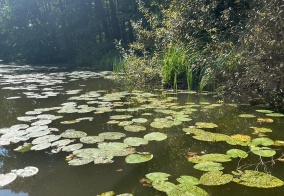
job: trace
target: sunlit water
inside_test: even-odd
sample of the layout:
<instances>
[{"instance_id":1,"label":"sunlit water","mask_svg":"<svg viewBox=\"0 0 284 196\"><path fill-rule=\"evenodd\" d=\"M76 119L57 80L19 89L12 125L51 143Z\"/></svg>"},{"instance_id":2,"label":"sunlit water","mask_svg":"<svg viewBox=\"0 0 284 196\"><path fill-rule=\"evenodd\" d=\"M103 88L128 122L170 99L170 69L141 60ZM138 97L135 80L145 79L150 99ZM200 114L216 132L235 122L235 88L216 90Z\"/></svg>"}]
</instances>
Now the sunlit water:
<instances>
[{"instance_id":1,"label":"sunlit water","mask_svg":"<svg viewBox=\"0 0 284 196\"><path fill-rule=\"evenodd\" d=\"M134 117L141 117L141 113L152 112L153 116L147 117L148 122L143 125L148 130L138 133L126 132L121 126L106 124L112 115L122 114L114 111L97 114L93 112L83 113L58 114L56 110L45 113L65 116L63 118L55 120L47 126L58 128L60 133L68 129L73 129L83 131L90 135L97 135L103 132L110 131L123 132L129 137L142 137L146 134L155 131L163 132L169 137L165 140L158 142L152 141L147 145L136 147L137 152L149 152L154 155L153 159L147 162L138 164L125 164L125 157L114 157L114 163L95 165L91 163L83 166L69 166L65 159L69 152L60 152L56 154L51 153L51 148L39 151L31 151L23 153L12 151L17 147L24 142L2 146L0 150L0 173L8 173L13 169L18 169L33 166L39 168L38 174L32 177L18 178L10 184L0 188L0 196L58 196L97 195L107 191L113 191L118 194L129 193L139 196L166 195L165 193L157 191L153 188L143 185L138 181L151 172L163 172L171 174L169 181L178 185L176 178L182 175L189 175L199 178L204 172L194 169L194 164L187 161L187 152L191 151L196 152L200 155L204 153L226 153L228 149L237 148L248 151L248 147L232 146L224 142L208 142L196 140L183 132L182 128L195 125L196 122L211 122L219 125L210 132L223 133L228 135L239 134L249 135L253 138L257 138L250 126L271 128L273 133L267 133L267 137L276 140L284 140L283 128L284 123L283 118L272 118L274 123L257 123L257 118L268 118L265 114L254 111L260 108L241 105L235 107L224 104L222 106L211 109L203 109L202 105L195 108L199 110L189 115L192 120L171 128L157 129L149 125L155 118L168 116L149 109L122 113L130 114ZM80 95L90 91L104 90L108 93L124 91L123 86L111 80L92 75L88 72L79 73L51 68L40 68L35 70L30 67L15 67L0 65L0 129L18 124L27 123L18 121L16 117L25 116L25 112L40 108L46 108L57 107L64 103L69 102L68 98ZM284 187L265 189L251 188L231 182L229 184L218 186L211 186L197 185L213 196L228 195L245 195L249 196L284 195ZM178 106L190 102L197 104L206 102L217 103L220 98L215 98L210 95L201 95L180 94L176 95L166 95L179 98L173 101ZM284 181L284 163L276 161L276 165L266 164L267 171ZM230 173L238 167L238 158L232 161L224 164L224 173ZM60 122L76 119L81 117L94 117L93 121L83 121L73 124L61 124ZM250 158L240 161L239 166L259 162L258 156L250 154ZM284 147L273 147L278 150L274 158L281 157ZM40 97L47 91L58 92L56 96ZM254 114L256 118L240 118L238 114ZM77 95L65 94L69 90L81 90ZM28 98L27 92L33 92L41 96ZM132 108L140 106L136 105L125 105L119 108ZM83 148L93 147L98 144L84 144ZM75 101L79 105L85 105L87 101ZM21 87L18 89L11 89L6 87ZM258 170L263 171L264 167L260 166ZM268 161L272 158L264 158L264 161ZM116 141L122 142L124 138ZM255 166L248 168L254 170ZM126 98L120 101L128 101ZM39 81L46 79L46 82Z\"/></svg>"}]
</instances>

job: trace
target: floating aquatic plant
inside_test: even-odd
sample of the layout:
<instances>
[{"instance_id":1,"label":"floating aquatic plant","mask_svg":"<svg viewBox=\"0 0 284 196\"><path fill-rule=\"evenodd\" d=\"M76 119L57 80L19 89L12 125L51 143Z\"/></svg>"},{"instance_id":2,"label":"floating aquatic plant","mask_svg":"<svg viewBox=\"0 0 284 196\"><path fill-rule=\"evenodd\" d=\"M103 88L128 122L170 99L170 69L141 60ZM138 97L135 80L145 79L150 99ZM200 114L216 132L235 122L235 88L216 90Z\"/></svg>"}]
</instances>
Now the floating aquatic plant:
<instances>
[{"instance_id":1,"label":"floating aquatic plant","mask_svg":"<svg viewBox=\"0 0 284 196\"><path fill-rule=\"evenodd\" d=\"M149 141L161 141L166 139L167 137L167 135L163 133L157 132L154 132L147 134L144 136L144 140L145 139Z\"/></svg>"},{"instance_id":2,"label":"floating aquatic plant","mask_svg":"<svg viewBox=\"0 0 284 196\"><path fill-rule=\"evenodd\" d=\"M214 171L223 170L224 168L221 163L209 162L201 162L203 163L199 163L195 165L194 164L194 168L202 171Z\"/></svg>"},{"instance_id":3,"label":"floating aquatic plant","mask_svg":"<svg viewBox=\"0 0 284 196\"><path fill-rule=\"evenodd\" d=\"M128 155L125 159L125 162L128 163L132 164L145 162L150 161L153 157L153 155L151 154L130 154L132 155Z\"/></svg>"},{"instance_id":4,"label":"floating aquatic plant","mask_svg":"<svg viewBox=\"0 0 284 196\"><path fill-rule=\"evenodd\" d=\"M9 184L14 181L17 177L18 176L14 173L13 172L5 174L0 174L0 187L2 187Z\"/></svg>"},{"instance_id":5,"label":"floating aquatic plant","mask_svg":"<svg viewBox=\"0 0 284 196\"><path fill-rule=\"evenodd\" d=\"M221 185L226 184L232 181L233 180L233 176L229 174L223 174L223 172L219 171L211 171L204 174L200 177L200 183L204 185L211 186Z\"/></svg>"},{"instance_id":6,"label":"floating aquatic plant","mask_svg":"<svg viewBox=\"0 0 284 196\"><path fill-rule=\"evenodd\" d=\"M146 174L146 178L147 178L152 181L167 181L169 176L170 176L172 175L162 172L152 172L154 173L150 173Z\"/></svg>"}]
</instances>

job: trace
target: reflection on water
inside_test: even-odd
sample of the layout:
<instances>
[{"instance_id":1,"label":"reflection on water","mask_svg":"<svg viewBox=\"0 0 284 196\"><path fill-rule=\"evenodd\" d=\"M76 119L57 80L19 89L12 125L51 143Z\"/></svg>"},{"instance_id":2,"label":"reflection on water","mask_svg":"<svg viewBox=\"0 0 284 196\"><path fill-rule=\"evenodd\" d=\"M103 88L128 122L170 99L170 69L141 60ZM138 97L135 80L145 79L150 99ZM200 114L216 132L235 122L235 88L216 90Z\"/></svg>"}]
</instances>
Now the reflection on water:
<instances>
[{"instance_id":1,"label":"reflection on water","mask_svg":"<svg viewBox=\"0 0 284 196\"><path fill-rule=\"evenodd\" d=\"M64 113L62 119L53 121L49 126L58 128L60 133L68 129L73 129L83 131L90 135L97 135L103 132L110 131L123 132L129 137L142 137L149 132L160 131L167 134L168 138L160 142L151 142L147 145L137 147L136 150L140 152L150 152L155 156L151 161L139 164L126 164L123 157L114 157L114 163L97 165L91 164L80 166L69 166L65 157L71 153L61 152L57 154L51 154L50 149L21 153L13 151L20 144L11 144L0 149L0 173L7 173L14 169L24 168L28 166L34 166L39 168L39 172L36 176L28 178L18 178L10 184L0 189L0 196L24 195L35 196L51 196L67 195L71 196L84 195L95 195L112 190L119 194L124 193L131 193L138 196L151 195L166 195L151 188L142 186L138 181L148 173L157 171L171 174L170 181L177 184L176 178L182 175L190 175L199 178L204 172L194 169L193 164L187 161L187 151L202 153L224 153L228 150L237 146L231 146L225 142L207 142L196 140L181 130L185 127L192 126L197 122L212 122L219 126L210 131L229 135L238 134L245 134L255 138L251 126L262 126L272 129L273 133L267 133L268 137L274 140L284 140L283 127L283 118L273 118L274 122L265 124L257 123L255 118L239 118L238 114L253 114L264 119L267 115L254 111L257 109L245 105L236 107L225 105L210 109L203 109L210 103L216 104L219 99L206 95L200 96L187 94L167 95L178 99L173 101L177 106L182 106L186 103L202 104L193 108L198 110L189 114L192 120L172 127L159 130L149 125L156 118L163 118L167 115L150 108L136 111L128 111L118 112L114 111L94 114L94 112L80 113ZM60 107L63 103L74 101L67 99L92 91L98 91L102 94L121 91L121 85L91 72L84 72L50 69L48 73L42 66L35 70L29 66L23 67L4 66L0 67L0 129L21 123L16 118L20 116L25 116L26 111L32 111L38 108ZM221 186L199 186L212 195L277 195L283 195L284 191L283 187L268 189L249 188L232 182ZM146 112L155 114L147 117L148 121L145 125L148 130L138 133L127 132L120 126L107 124L111 115L124 114L131 114L136 119ZM235 159L231 162L223 164L225 168L224 173L229 173L237 168L238 164L244 165L255 163L259 160L255 155L253 159L239 161ZM273 166L267 165L269 171L275 176L284 180L284 163L278 163ZM73 124L61 124L60 122L76 119L81 117L95 117L92 121L83 121ZM118 109L126 109L132 107L139 107L139 101L128 105L119 106ZM87 105L88 100L75 100L78 106ZM66 91L79 90L77 94L67 94ZM277 154L282 155L282 147L277 148ZM84 144L84 148L92 147L96 145ZM93 102L90 106L98 107L98 103ZM248 152L248 147L237 147ZM127 97L118 101L128 102ZM52 114L57 115L56 111L48 111ZM123 138L117 141L123 142ZM113 102L109 101L108 106ZM176 107L177 111L182 110Z\"/></svg>"}]
</instances>

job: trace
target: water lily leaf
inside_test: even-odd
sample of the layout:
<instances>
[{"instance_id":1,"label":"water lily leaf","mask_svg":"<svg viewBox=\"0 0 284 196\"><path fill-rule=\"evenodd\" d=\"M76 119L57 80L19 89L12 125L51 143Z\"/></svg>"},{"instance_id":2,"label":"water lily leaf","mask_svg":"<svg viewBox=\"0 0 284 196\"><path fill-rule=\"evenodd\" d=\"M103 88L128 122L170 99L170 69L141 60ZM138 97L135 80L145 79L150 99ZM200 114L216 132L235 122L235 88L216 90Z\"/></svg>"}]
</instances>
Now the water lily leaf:
<instances>
[{"instance_id":1,"label":"water lily leaf","mask_svg":"<svg viewBox=\"0 0 284 196\"><path fill-rule=\"evenodd\" d=\"M273 113L273 111L271 110L256 110L257 112L264 113Z\"/></svg>"},{"instance_id":2,"label":"water lily leaf","mask_svg":"<svg viewBox=\"0 0 284 196\"><path fill-rule=\"evenodd\" d=\"M258 117L257 122L262 123L270 123L274 122L274 120L269 118L259 118Z\"/></svg>"},{"instance_id":3,"label":"water lily leaf","mask_svg":"<svg viewBox=\"0 0 284 196\"><path fill-rule=\"evenodd\" d=\"M276 153L276 151L271 149L272 148L264 147L251 147L251 152L259 156L266 157L271 157L275 155Z\"/></svg>"},{"instance_id":4,"label":"water lily leaf","mask_svg":"<svg viewBox=\"0 0 284 196\"><path fill-rule=\"evenodd\" d=\"M84 137L87 136L87 133L80 131L71 130L67 130L59 135L63 136L62 137L71 139Z\"/></svg>"},{"instance_id":5,"label":"water lily leaf","mask_svg":"<svg viewBox=\"0 0 284 196\"><path fill-rule=\"evenodd\" d=\"M265 146L269 146L274 144L274 141L268 138L263 137L261 138L257 138L252 140L250 143L251 146L256 146L260 145Z\"/></svg>"},{"instance_id":6,"label":"water lily leaf","mask_svg":"<svg viewBox=\"0 0 284 196\"><path fill-rule=\"evenodd\" d=\"M147 134L144 136L144 140L145 139L149 141L161 141L166 139L167 137L167 135L163 133L157 132L154 132Z\"/></svg>"},{"instance_id":7,"label":"water lily leaf","mask_svg":"<svg viewBox=\"0 0 284 196\"><path fill-rule=\"evenodd\" d=\"M130 154L132 155L128 155L125 159L125 162L128 163L132 164L146 162L152 159L153 157L153 155L151 154Z\"/></svg>"},{"instance_id":8,"label":"water lily leaf","mask_svg":"<svg viewBox=\"0 0 284 196\"><path fill-rule=\"evenodd\" d=\"M110 119L115 120L122 120L131 118L134 116L128 115L113 115L115 116L110 116Z\"/></svg>"},{"instance_id":9,"label":"water lily leaf","mask_svg":"<svg viewBox=\"0 0 284 196\"><path fill-rule=\"evenodd\" d=\"M119 132L103 132L105 133L100 133L99 136L100 137L107 140L113 140L122 139L120 138L127 136L123 133Z\"/></svg>"},{"instance_id":10,"label":"water lily leaf","mask_svg":"<svg viewBox=\"0 0 284 196\"><path fill-rule=\"evenodd\" d=\"M128 125L124 127L125 130L131 132L137 132L144 131L147 129L145 127L137 125Z\"/></svg>"},{"instance_id":11,"label":"water lily leaf","mask_svg":"<svg viewBox=\"0 0 284 196\"><path fill-rule=\"evenodd\" d=\"M39 171L37 167L29 166L27 167L23 168L25 169L12 170L12 172L16 174L17 176L22 177L28 177L36 175L38 172Z\"/></svg>"},{"instance_id":12,"label":"water lily leaf","mask_svg":"<svg viewBox=\"0 0 284 196\"><path fill-rule=\"evenodd\" d=\"M81 143L76 143L78 144L73 144L66 146L63 147L62 150L63 151L69 152L77 150L83 147L83 144Z\"/></svg>"},{"instance_id":13,"label":"water lily leaf","mask_svg":"<svg viewBox=\"0 0 284 196\"><path fill-rule=\"evenodd\" d=\"M166 120L164 121L155 121L150 124L151 127L161 129L165 128L169 128L173 126L174 126L174 121Z\"/></svg>"},{"instance_id":14,"label":"water lily leaf","mask_svg":"<svg viewBox=\"0 0 284 196\"><path fill-rule=\"evenodd\" d=\"M233 180L233 176L229 174L223 174L223 172L219 171L211 171L202 175L200 179L200 183L204 185L212 186L221 185L231 182Z\"/></svg>"},{"instance_id":15,"label":"water lily leaf","mask_svg":"<svg viewBox=\"0 0 284 196\"><path fill-rule=\"evenodd\" d=\"M115 192L111 191L106 191L108 192L105 192L97 196L115 196Z\"/></svg>"},{"instance_id":16,"label":"water lily leaf","mask_svg":"<svg viewBox=\"0 0 284 196\"><path fill-rule=\"evenodd\" d=\"M206 191L199 187L190 185L191 184L180 184L176 186L174 190L168 191L167 194L169 196L200 196L207 196L209 195Z\"/></svg>"},{"instance_id":17,"label":"water lily leaf","mask_svg":"<svg viewBox=\"0 0 284 196\"><path fill-rule=\"evenodd\" d=\"M34 116L23 116L21 117L17 117L17 120L25 122L29 122L33 120L36 120L38 118Z\"/></svg>"},{"instance_id":18,"label":"water lily leaf","mask_svg":"<svg viewBox=\"0 0 284 196\"><path fill-rule=\"evenodd\" d=\"M31 150L32 144L28 143L25 143L25 144L14 149L14 151L19 152L26 152Z\"/></svg>"},{"instance_id":19,"label":"water lily leaf","mask_svg":"<svg viewBox=\"0 0 284 196\"><path fill-rule=\"evenodd\" d=\"M181 176L178 178L177 179L178 182L182 184L185 184L191 186L200 184L199 183L199 179L196 178L192 176L182 175L184 176Z\"/></svg>"},{"instance_id":20,"label":"water lily leaf","mask_svg":"<svg viewBox=\"0 0 284 196\"><path fill-rule=\"evenodd\" d=\"M113 120L111 120L106 123L108 124L117 124L121 121Z\"/></svg>"},{"instance_id":21,"label":"water lily leaf","mask_svg":"<svg viewBox=\"0 0 284 196\"><path fill-rule=\"evenodd\" d=\"M98 146L98 148L108 150L123 149L128 147L128 145L124 143L118 142L102 142L104 143L99 143Z\"/></svg>"},{"instance_id":22,"label":"water lily leaf","mask_svg":"<svg viewBox=\"0 0 284 196\"><path fill-rule=\"evenodd\" d=\"M174 190L175 190L177 185L174 184L170 182L164 181L154 181L152 184L153 188L154 188L159 191L166 192L170 192Z\"/></svg>"},{"instance_id":23,"label":"water lily leaf","mask_svg":"<svg viewBox=\"0 0 284 196\"><path fill-rule=\"evenodd\" d=\"M226 154L230 156L232 158L237 158L237 157L241 158L245 158L249 155L244 151L239 149L231 149L227 151Z\"/></svg>"},{"instance_id":24,"label":"water lily leaf","mask_svg":"<svg viewBox=\"0 0 284 196\"><path fill-rule=\"evenodd\" d=\"M116 195L118 196L133 196L133 194L128 193L125 193L121 194Z\"/></svg>"},{"instance_id":25,"label":"water lily leaf","mask_svg":"<svg viewBox=\"0 0 284 196\"><path fill-rule=\"evenodd\" d=\"M227 141L230 137L227 135L218 133L204 132L206 133L196 135L192 137L195 139L203 141L211 141L215 142L222 141Z\"/></svg>"},{"instance_id":26,"label":"water lily leaf","mask_svg":"<svg viewBox=\"0 0 284 196\"><path fill-rule=\"evenodd\" d=\"M198 122L195 124L197 127L198 128L215 128L219 126L213 123L202 122Z\"/></svg>"},{"instance_id":27,"label":"water lily leaf","mask_svg":"<svg viewBox=\"0 0 284 196\"><path fill-rule=\"evenodd\" d=\"M266 116L275 117L283 117L284 115L284 114L278 113L268 113L270 114L266 114Z\"/></svg>"},{"instance_id":28,"label":"water lily leaf","mask_svg":"<svg viewBox=\"0 0 284 196\"><path fill-rule=\"evenodd\" d=\"M86 137L81 137L80 140L80 142L88 144L94 144L99 142L103 142L104 140L104 138L99 136L84 136Z\"/></svg>"},{"instance_id":29,"label":"water lily leaf","mask_svg":"<svg viewBox=\"0 0 284 196\"><path fill-rule=\"evenodd\" d=\"M94 161L94 164L102 164L113 163L113 156L111 155L106 155L100 154L93 157Z\"/></svg>"},{"instance_id":30,"label":"water lily leaf","mask_svg":"<svg viewBox=\"0 0 284 196\"><path fill-rule=\"evenodd\" d=\"M214 171L223 170L224 168L221 163L209 162L202 162L204 163L199 163L195 165L194 164L194 168L202 171Z\"/></svg>"},{"instance_id":31,"label":"water lily leaf","mask_svg":"<svg viewBox=\"0 0 284 196\"><path fill-rule=\"evenodd\" d=\"M140 123L146 123L148 120L145 118L135 118L131 120L133 121L131 122Z\"/></svg>"},{"instance_id":32,"label":"water lily leaf","mask_svg":"<svg viewBox=\"0 0 284 196\"><path fill-rule=\"evenodd\" d=\"M49 134L50 132L50 130L44 130L42 131L38 131L27 134L26 137L32 138L44 136Z\"/></svg>"},{"instance_id":33,"label":"water lily leaf","mask_svg":"<svg viewBox=\"0 0 284 196\"><path fill-rule=\"evenodd\" d=\"M188 134L201 135L199 134L204 134L208 133L204 131L204 130L196 128L183 128L183 131L187 133Z\"/></svg>"},{"instance_id":34,"label":"water lily leaf","mask_svg":"<svg viewBox=\"0 0 284 196\"><path fill-rule=\"evenodd\" d=\"M118 126L124 126L122 127L129 125L130 125L134 123L133 121L122 121L118 123Z\"/></svg>"},{"instance_id":35,"label":"water lily leaf","mask_svg":"<svg viewBox=\"0 0 284 196\"><path fill-rule=\"evenodd\" d=\"M272 132L272 130L268 128L260 127L249 127L254 129L254 131L264 133Z\"/></svg>"},{"instance_id":36,"label":"water lily leaf","mask_svg":"<svg viewBox=\"0 0 284 196\"><path fill-rule=\"evenodd\" d=\"M43 150L49 148L51 145L51 143L47 142L48 143L43 143L35 145L31 147L31 150L36 150L34 151Z\"/></svg>"},{"instance_id":37,"label":"water lily leaf","mask_svg":"<svg viewBox=\"0 0 284 196\"><path fill-rule=\"evenodd\" d=\"M274 141L274 145L277 146L284 146L284 141L279 140L275 140L277 141Z\"/></svg>"},{"instance_id":38,"label":"water lily leaf","mask_svg":"<svg viewBox=\"0 0 284 196\"><path fill-rule=\"evenodd\" d=\"M272 188L276 187L283 186L284 182L281 180L267 173L260 172L252 170L246 170L237 178L232 179L236 182L236 183L251 187L264 188Z\"/></svg>"},{"instance_id":39,"label":"water lily leaf","mask_svg":"<svg viewBox=\"0 0 284 196\"><path fill-rule=\"evenodd\" d=\"M0 174L0 187L2 187L9 184L14 181L17 177L17 176L16 174L11 172L11 173L4 174Z\"/></svg>"},{"instance_id":40,"label":"water lily leaf","mask_svg":"<svg viewBox=\"0 0 284 196\"><path fill-rule=\"evenodd\" d=\"M40 120L32 123L31 125L34 126L38 126L47 125L51 123L52 121L53 120L49 120L43 119L45 120Z\"/></svg>"},{"instance_id":41,"label":"water lily leaf","mask_svg":"<svg viewBox=\"0 0 284 196\"><path fill-rule=\"evenodd\" d=\"M61 136L59 135L44 135L46 136L42 136L37 138L32 141L32 143L33 145L38 144L44 143L51 142L55 141L61 138Z\"/></svg>"},{"instance_id":42,"label":"water lily leaf","mask_svg":"<svg viewBox=\"0 0 284 196\"><path fill-rule=\"evenodd\" d=\"M147 178L152 181L167 181L169 176L171 176L171 175L166 173L160 172L152 172L154 173L150 173L146 174L146 178Z\"/></svg>"},{"instance_id":43,"label":"water lily leaf","mask_svg":"<svg viewBox=\"0 0 284 196\"><path fill-rule=\"evenodd\" d=\"M65 146L72 142L74 140L67 139L64 139L56 141L51 144L52 147L56 146L59 147Z\"/></svg>"},{"instance_id":44,"label":"water lily leaf","mask_svg":"<svg viewBox=\"0 0 284 196\"><path fill-rule=\"evenodd\" d=\"M239 117L244 118L252 118L257 117L255 115L251 114L240 114Z\"/></svg>"},{"instance_id":45,"label":"water lily leaf","mask_svg":"<svg viewBox=\"0 0 284 196\"><path fill-rule=\"evenodd\" d=\"M188 158L188 161L193 163L197 163L212 162L227 162L231 161L230 157L228 155L224 154L204 154L206 155L196 156Z\"/></svg>"},{"instance_id":46,"label":"water lily leaf","mask_svg":"<svg viewBox=\"0 0 284 196\"><path fill-rule=\"evenodd\" d=\"M129 137L125 139L124 140L123 142L128 145L131 146L137 146L144 145L148 144L148 140L144 139L145 138L133 137Z\"/></svg>"}]
</instances>

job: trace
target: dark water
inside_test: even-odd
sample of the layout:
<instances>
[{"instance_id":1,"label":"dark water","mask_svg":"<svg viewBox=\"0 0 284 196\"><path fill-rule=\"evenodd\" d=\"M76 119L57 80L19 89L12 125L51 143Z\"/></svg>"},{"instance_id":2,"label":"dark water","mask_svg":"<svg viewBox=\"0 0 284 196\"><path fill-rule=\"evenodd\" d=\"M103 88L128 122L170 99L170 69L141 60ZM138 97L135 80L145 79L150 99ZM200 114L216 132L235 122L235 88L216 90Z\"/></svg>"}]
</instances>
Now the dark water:
<instances>
[{"instance_id":1,"label":"dark water","mask_svg":"<svg viewBox=\"0 0 284 196\"><path fill-rule=\"evenodd\" d=\"M235 107L224 105L216 108L207 110L201 109L191 114L192 121L168 129L158 130L148 125L162 114L156 114L148 118L146 125L146 132L140 133L126 133L122 127L106 124L111 115L120 114L116 112L110 112L96 115L92 112L81 114L64 114L63 118L52 122L48 127L56 127L62 132L68 129L73 129L84 131L90 135L97 135L102 132L111 131L123 132L128 136L141 137L152 131L161 131L167 134L168 138L160 142L151 142L147 145L135 148L141 152L150 152L155 156L151 161L138 164L125 164L125 157L114 157L114 163L97 165L91 164L80 166L69 166L65 157L71 153L63 152L52 154L49 149L38 151L32 151L21 153L13 151L20 143L2 146L0 150L0 173L8 173L13 169L19 169L28 166L34 166L39 168L39 172L35 177L18 178L12 183L1 188L0 196L10 196L14 195L21 196L60 196L64 195L73 196L81 195L85 196L96 195L112 190L118 194L129 193L139 196L167 195L152 188L142 186L139 180L151 172L163 172L171 174L170 182L177 184L176 178L182 175L189 175L199 178L204 172L193 169L193 164L187 161L187 151L211 153L226 153L227 149L236 148L248 151L248 147L231 146L223 142L206 142L193 139L190 135L186 135L181 129L193 125L197 122L211 122L219 125L212 132L228 134L245 134L255 137L249 127L254 126L270 128L274 132L266 134L273 140L284 140L284 118L273 118L274 122L261 124L256 122L256 118L241 118L237 116L244 113L252 114L262 118L266 118L265 114L256 112L257 107L242 105ZM73 72L63 70L59 70L51 68L47 71L43 68L35 70L29 67L23 68L0 66L0 77L1 81L0 91L0 129L21 123L16 118L20 116L25 116L25 112L40 108L56 107L65 102L74 95L66 95L66 90L82 89L79 95L89 91L102 90L112 92L124 90L122 85L111 80L97 77L79 75L67 75ZM277 188L267 189L249 188L232 182L226 185L216 186L197 185L213 196L240 195L255 196L284 195L284 186ZM183 105L187 102L199 103L204 102L216 103L220 99L207 95L202 96L185 94L167 96L177 97L176 104ZM65 83L39 83L35 80L27 83L37 85L37 90L17 89L18 90L1 89L7 87L27 86L26 80L39 73L43 73L37 78L41 79L46 76L53 77L61 80ZM28 98L22 93L30 91L42 93L47 87L52 87L54 91L60 93L56 96L45 98ZM267 164L268 172L284 181L284 163L277 161L275 165ZM76 124L64 125L59 122L88 116L94 117L94 121L82 121ZM237 168L238 160L234 160L224 164L224 173L229 173ZM259 162L258 156L249 155L253 158L240 162L241 165ZM154 112L150 109L145 111L129 112L135 117L140 117L143 112ZM20 83L15 82L17 77L24 74L30 74ZM284 147L272 147L277 149L277 157L284 153ZM10 78L14 78L13 83L3 81ZM86 104L86 101L75 101L79 104ZM59 115L54 110L47 113ZM20 96L18 99L8 99L6 98ZM84 148L95 146L84 144ZM263 172L263 166L258 169ZM266 162L272 158L265 158ZM125 108L134 106L123 106ZM254 166L248 169L255 169Z\"/></svg>"}]
</instances>

